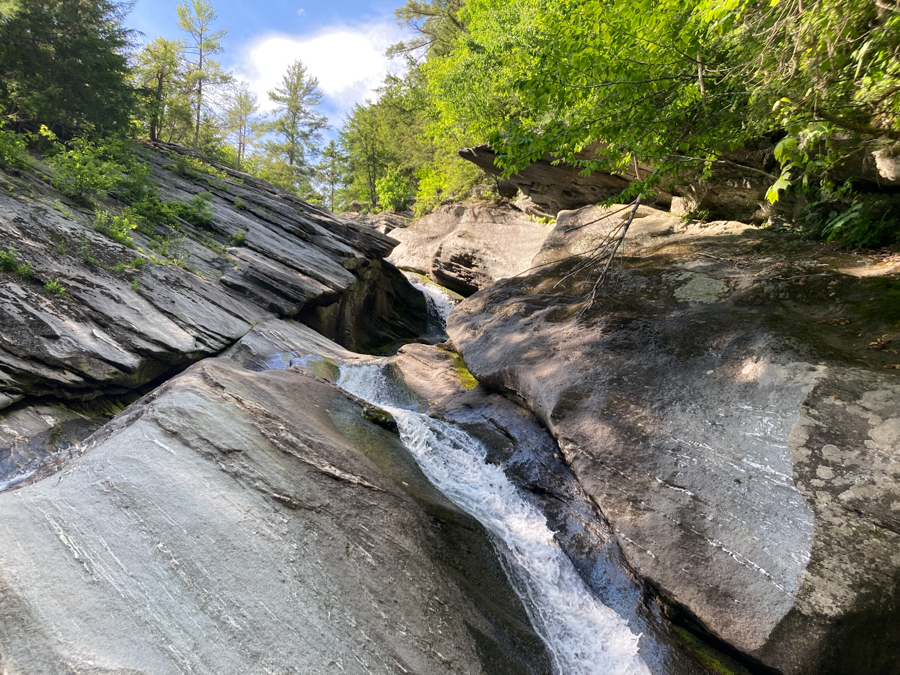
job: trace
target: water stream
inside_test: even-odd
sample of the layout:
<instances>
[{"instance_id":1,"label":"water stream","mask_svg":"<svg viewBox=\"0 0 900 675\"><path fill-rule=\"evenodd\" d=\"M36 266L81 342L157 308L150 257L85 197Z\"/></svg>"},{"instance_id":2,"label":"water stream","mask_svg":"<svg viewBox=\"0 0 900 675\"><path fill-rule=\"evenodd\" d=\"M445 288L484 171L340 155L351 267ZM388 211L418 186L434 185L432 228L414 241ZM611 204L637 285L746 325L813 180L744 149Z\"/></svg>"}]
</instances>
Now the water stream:
<instances>
[{"instance_id":1,"label":"water stream","mask_svg":"<svg viewBox=\"0 0 900 675\"><path fill-rule=\"evenodd\" d=\"M493 537L510 580L522 600L536 631L547 644L557 675L649 675L649 670L638 654L639 635L632 632L627 622L593 595L555 540L543 514L523 496L507 477L502 467L486 462L487 451L482 443L454 424L405 408L404 398L386 376L382 364L346 365L341 368L338 385L350 393L390 412L397 421L402 440L431 482L458 506L476 518Z\"/></svg>"},{"instance_id":2,"label":"water stream","mask_svg":"<svg viewBox=\"0 0 900 675\"><path fill-rule=\"evenodd\" d=\"M432 325L438 327L442 333L446 330L446 319L455 306L463 299L451 291L433 282L428 278L412 272L404 272L404 275L413 287L425 296Z\"/></svg>"}]
</instances>

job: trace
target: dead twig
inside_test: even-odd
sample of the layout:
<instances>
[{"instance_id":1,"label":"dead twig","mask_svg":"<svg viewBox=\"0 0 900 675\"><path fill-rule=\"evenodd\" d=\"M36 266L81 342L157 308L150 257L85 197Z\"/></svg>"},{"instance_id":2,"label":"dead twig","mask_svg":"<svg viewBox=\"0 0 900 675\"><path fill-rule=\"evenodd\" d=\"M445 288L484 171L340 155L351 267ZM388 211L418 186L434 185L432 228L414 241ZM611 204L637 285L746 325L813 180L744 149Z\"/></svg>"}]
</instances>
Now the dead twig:
<instances>
[{"instance_id":1,"label":"dead twig","mask_svg":"<svg viewBox=\"0 0 900 675\"><path fill-rule=\"evenodd\" d=\"M582 316L593 307L598 291L602 286L607 277L612 264L625 238L642 200L640 195L630 205L630 212L626 218L607 232L600 242L586 254L582 256L582 260L557 282L554 287L558 287L579 274L585 270L593 269L602 264L603 268L593 285L587 305L578 316Z\"/></svg>"}]
</instances>

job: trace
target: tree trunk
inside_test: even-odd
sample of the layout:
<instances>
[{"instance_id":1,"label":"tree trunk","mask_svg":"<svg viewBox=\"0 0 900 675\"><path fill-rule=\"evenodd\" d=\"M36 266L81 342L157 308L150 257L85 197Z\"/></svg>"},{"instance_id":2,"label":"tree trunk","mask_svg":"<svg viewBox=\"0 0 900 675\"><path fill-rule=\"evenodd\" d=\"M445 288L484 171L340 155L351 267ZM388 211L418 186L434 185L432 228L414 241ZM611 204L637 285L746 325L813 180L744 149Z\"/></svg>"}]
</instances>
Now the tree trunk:
<instances>
[{"instance_id":1,"label":"tree trunk","mask_svg":"<svg viewBox=\"0 0 900 675\"><path fill-rule=\"evenodd\" d=\"M202 78L198 82L197 104L195 128L193 142L193 150L196 154L198 151L201 116L202 96Z\"/></svg>"}]
</instances>

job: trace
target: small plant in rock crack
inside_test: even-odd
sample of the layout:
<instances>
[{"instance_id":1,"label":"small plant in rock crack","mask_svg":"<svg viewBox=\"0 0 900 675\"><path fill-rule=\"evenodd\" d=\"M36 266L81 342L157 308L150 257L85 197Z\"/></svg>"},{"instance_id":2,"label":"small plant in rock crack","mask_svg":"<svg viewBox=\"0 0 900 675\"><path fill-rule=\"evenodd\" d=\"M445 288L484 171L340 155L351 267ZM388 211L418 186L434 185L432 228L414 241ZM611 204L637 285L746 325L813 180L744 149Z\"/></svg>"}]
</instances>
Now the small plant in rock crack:
<instances>
[{"instance_id":1,"label":"small plant in rock crack","mask_svg":"<svg viewBox=\"0 0 900 675\"><path fill-rule=\"evenodd\" d=\"M187 261L191 255L185 244L186 240L184 235L178 236L158 237L149 242L149 246L155 255L152 261L158 264L171 265L181 267L185 267Z\"/></svg>"},{"instance_id":2,"label":"small plant in rock crack","mask_svg":"<svg viewBox=\"0 0 900 675\"><path fill-rule=\"evenodd\" d=\"M173 214L185 220L196 227L207 228L212 224L212 213L209 206L212 196L208 191L197 195L192 199L190 203L176 202L168 202L166 205Z\"/></svg>"},{"instance_id":3,"label":"small plant in rock crack","mask_svg":"<svg viewBox=\"0 0 900 675\"><path fill-rule=\"evenodd\" d=\"M53 208L65 216L73 219L74 215L73 211L64 205L62 203L59 199L54 200Z\"/></svg>"},{"instance_id":4,"label":"small plant in rock crack","mask_svg":"<svg viewBox=\"0 0 900 675\"><path fill-rule=\"evenodd\" d=\"M59 298L63 298L67 296L67 291L63 285L57 280L50 280L44 284L44 290Z\"/></svg>"},{"instance_id":5,"label":"small plant in rock crack","mask_svg":"<svg viewBox=\"0 0 900 675\"><path fill-rule=\"evenodd\" d=\"M23 262L19 262L17 252L15 248L11 246L6 250L0 250L0 270L16 274L24 279L30 278L33 274L33 267L31 263L27 261Z\"/></svg>"},{"instance_id":6,"label":"small plant in rock crack","mask_svg":"<svg viewBox=\"0 0 900 675\"><path fill-rule=\"evenodd\" d=\"M246 231L239 231L232 234L229 238L235 246L243 246L246 241Z\"/></svg>"},{"instance_id":7,"label":"small plant in rock crack","mask_svg":"<svg viewBox=\"0 0 900 675\"><path fill-rule=\"evenodd\" d=\"M93 245L88 236L84 233L82 233L80 239L78 247L78 251L84 261L91 264L99 264L100 260L93 255Z\"/></svg>"},{"instance_id":8,"label":"small plant in rock crack","mask_svg":"<svg viewBox=\"0 0 900 675\"><path fill-rule=\"evenodd\" d=\"M95 229L106 235L115 241L124 245L130 248L134 248L134 241L129 233L136 228L136 224L124 216L117 216L103 210L98 210L95 214L95 218L94 225Z\"/></svg>"}]
</instances>

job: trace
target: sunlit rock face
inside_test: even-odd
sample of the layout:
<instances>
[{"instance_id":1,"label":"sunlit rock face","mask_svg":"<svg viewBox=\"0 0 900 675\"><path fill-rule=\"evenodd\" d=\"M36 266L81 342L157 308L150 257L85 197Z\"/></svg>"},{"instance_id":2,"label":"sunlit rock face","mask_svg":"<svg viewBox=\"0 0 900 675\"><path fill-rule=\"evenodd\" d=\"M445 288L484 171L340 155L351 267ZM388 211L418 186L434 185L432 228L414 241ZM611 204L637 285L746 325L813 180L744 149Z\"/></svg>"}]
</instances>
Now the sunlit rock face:
<instances>
[{"instance_id":1,"label":"sunlit rock face","mask_svg":"<svg viewBox=\"0 0 900 675\"><path fill-rule=\"evenodd\" d=\"M341 318L321 327L352 348L362 334L366 348L374 350L417 337L428 323L425 300L408 285L402 275L381 260L397 243L371 228L338 217L248 175L219 166L216 174L175 172L173 163L186 149L154 143L138 148L164 200L188 203L200 193L208 194L211 223L203 228L181 220L176 228L163 225L131 231L133 249L95 230L93 211L73 203L31 173L10 181L11 190L0 190L0 250L13 251L18 261L31 263L33 272L29 278L0 270L0 408L7 407L27 396L82 400L125 393L232 345L258 322L275 316L292 317L321 308ZM63 297L46 291L42 285L53 280L66 290ZM115 212L125 205L106 198L99 206Z\"/></svg>"},{"instance_id":2,"label":"sunlit rock face","mask_svg":"<svg viewBox=\"0 0 900 675\"><path fill-rule=\"evenodd\" d=\"M394 265L429 277L439 284L455 292L466 296L500 279L514 276L526 271L552 229L552 225L531 218L509 207L476 202L444 206L415 222L407 228L392 231L390 236L401 242L388 259Z\"/></svg>"},{"instance_id":3,"label":"sunlit rock face","mask_svg":"<svg viewBox=\"0 0 900 675\"><path fill-rule=\"evenodd\" d=\"M329 382L337 375L336 359L359 358L312 331L293 322L269 321L258 326L223 358L211 358L196 364L126 410L80 446L78 456L57 475L0 496L0 671L10 675L55 675L74 672L147 674L442 672L536 674L549 672L548 656L507 579L485 531L432 486L394 434L367 420L365 408Z\"/></svg>"},{"instance_id":4,"label":"sunlit rock face","mask_svg":"<svg viewBox=\"0 0 900 675\"><path fill-rule=\"evenodd\" d=\"M597 208L563 214L534 263L548 266L523 278L503 282L470 297L448 317L448 332L475 378L529 406L551 431L584 488L609 520L631 566L679 611L756 661L789 673L881 673L891 665L900 631L898 610L900 475L900 377L897 354L882 345L900 336L900 279L859 259L824 252L799 241L777 240L737 222L688 226L662 212L640 208L625 247L624 267L600 290L592 308L585 301L594 277L566 277L574 263L569 256L591 251L610 226Z\"/></svg>"}]
</instances>

